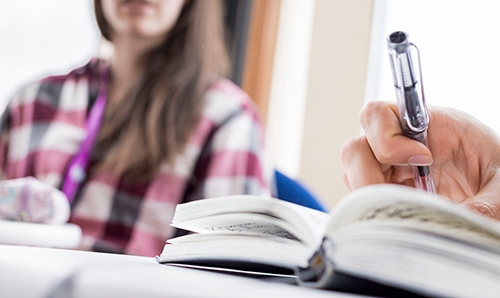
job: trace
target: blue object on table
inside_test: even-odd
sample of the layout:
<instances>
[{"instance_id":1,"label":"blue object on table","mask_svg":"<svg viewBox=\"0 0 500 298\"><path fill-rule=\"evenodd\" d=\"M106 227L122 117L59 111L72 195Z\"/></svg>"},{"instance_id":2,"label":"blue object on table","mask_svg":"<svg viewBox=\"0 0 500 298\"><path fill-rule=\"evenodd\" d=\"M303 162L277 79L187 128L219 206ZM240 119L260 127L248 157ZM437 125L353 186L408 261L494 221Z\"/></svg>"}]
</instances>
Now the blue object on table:
<instances>
[{"instance_id":1,"label":"blue object on table","mask_svg":"<svg viewBox=\"0 0 500 298\"><path fill-rule=\"evenodd\" d=\"M276 181L277 193L278 198L282 200L287 201L321 211L327 212L322 203L316 198L303 186L298 182L290 178L278 171L275 171L275 177Z\"/></svg>"}]
</instances>

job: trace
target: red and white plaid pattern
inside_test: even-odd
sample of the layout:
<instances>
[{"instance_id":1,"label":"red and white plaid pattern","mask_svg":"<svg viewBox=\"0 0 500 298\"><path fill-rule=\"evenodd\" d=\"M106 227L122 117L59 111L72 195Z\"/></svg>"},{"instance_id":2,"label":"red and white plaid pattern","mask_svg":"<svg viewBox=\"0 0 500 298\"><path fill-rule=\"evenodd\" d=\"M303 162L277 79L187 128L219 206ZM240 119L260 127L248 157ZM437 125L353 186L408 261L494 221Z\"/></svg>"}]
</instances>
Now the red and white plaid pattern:
<instances>
[{"instance_id":1,"label":"red and white plaid pattern","mask_svg":"<svg viewBox=\"0 0 500 298\"><path fill-rule=\"evenodd\" d=\"M223 79L216 82L206 94L203 115L190 139L186 151L178 156L174 166L163 164L154 179L148 183L127 184L119 177L106 173L96 173L89 176L77 194L72 206L70 222L80 225L83 231L83 239L80 249L153 256L160 253L167 238L172 237L176 230L169 225L177 203L205 198L238 194L253 194L270 196L271 183L274 171L264 155L262 131L256 111L249 97L229 80ZM71 156L75 154L86 133L84 127L89 105L96 97L96 82L97 60L92 60L89 64L63 76L49 77L24 88L15 96L2 116L0 143L0 160L2 179L10 179L31 176L56 187L61 187L64 173Z\"/></svg>"}]
</instances>

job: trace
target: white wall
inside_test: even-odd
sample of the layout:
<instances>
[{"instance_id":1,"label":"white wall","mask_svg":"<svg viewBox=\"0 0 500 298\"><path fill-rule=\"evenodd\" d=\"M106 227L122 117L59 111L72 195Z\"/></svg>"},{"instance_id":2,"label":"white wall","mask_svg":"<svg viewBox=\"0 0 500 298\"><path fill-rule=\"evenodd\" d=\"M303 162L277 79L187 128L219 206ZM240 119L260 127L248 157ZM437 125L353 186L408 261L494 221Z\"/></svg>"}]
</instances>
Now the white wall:
<instances>
[{"instance_id":1,"label":"white wall","mask_svg":"<svg viewBox=\"0 0 500 298\"><path fill-rule=\"evenodd\" d=\"M344 141L359 134L359 111L363 104L373 5L373 0L316 0L307 96L301 158L300 177L314 192L331 206L348 193L342 179L343 169L340 159L340 150Z\"/></svg>"},{"instance_id":2,"label":"white wall","mask_svg":"<svg viewBox=\"0 0 500 298\"><path fill-rule=\"evenodd\" d=\"M270 94L268 114L266 126L266 145L278 170L293 178L298 178L300 171L300 159L302 147L302 141L307 90L308 75L314 14L315 0L286 0L281 2L278 30Z\"/></svg>"},{"instance_id":3,"label":"white wall","mask_svg":"<svg viewBox=\"0 0 500 298\"><path fill-rule=\"evenodd\" d=\"M92 2L91 0L0 0L0 111L4 108L8 101L21 86L48 75L61 74L86 63L97 51L99 43L100 35L94 20Z\"/></svg>"}]
</instances>

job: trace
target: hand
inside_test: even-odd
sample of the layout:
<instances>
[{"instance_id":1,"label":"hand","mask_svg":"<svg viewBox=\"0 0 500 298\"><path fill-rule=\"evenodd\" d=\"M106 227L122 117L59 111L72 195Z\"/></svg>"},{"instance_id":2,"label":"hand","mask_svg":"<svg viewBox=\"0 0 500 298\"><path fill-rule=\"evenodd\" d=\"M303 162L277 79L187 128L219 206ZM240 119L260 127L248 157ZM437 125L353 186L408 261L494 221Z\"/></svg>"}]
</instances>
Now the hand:
<instances>
[{"instance_id":1,"label":"hand","mask_svg":"<svg viewBox=\"0 0 500 298\"><path fill-rule=\"evenodd\" d=\"M487 126L466 113L449 108L430 107L430 121L427 140L429 148L418 142L404 136L399 123L397 105L385 102L370 102L364 106L360 114L360 122L366 134L347 141L342 148L341 157L344 167L344 181L350 191L369 184L392 183L414 186L413 179L412 165L430 165L437 192L484 215L500 219L500 139L496 133Z\"/></svg>"},{"instance_id":2,"label":"hand","mask_svg":"<svg viewBox=\"0 0 500 298\"><path fill-rule=\"evenodd\" d=\"M61 224L65 223L69 220L70 212L70 205L65 195L60 191L52 186L41 181L33 177L22 178L0 181L0 219L38 223L57 224Z\"/></svg>"}]
</instances>

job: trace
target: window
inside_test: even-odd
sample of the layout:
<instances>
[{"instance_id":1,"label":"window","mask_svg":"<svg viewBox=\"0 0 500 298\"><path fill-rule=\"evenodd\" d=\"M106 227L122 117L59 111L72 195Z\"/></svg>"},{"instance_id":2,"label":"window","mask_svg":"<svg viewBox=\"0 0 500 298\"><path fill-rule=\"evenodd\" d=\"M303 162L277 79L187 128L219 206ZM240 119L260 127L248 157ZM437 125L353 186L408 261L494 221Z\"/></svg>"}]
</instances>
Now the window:
<instances>
[{"instance_id":1,"label":"window","mask_svg":"<svg viewBox=\"0 0 500 298\"><path fill-rule=\"evenodd\" d=\"M500 108L500 95L498 91L500 84L500 21L500 1L471 0L375 0L375 6L371 42L370 59L365 100L385 100L396 101L386 47L385 39L391 32L401 30L410 34L410 39L420 50L425 95L428 105L450 106L466 111L500 132L500 118L497 113Z\"/></svg>"},{"instance_id":2,"label":"window","mask_svg":"<svg viewBox=\"0 0 500 298\"><path fill-rule=\"evenodd\" d=\"M97 53L100 35L94 20L92 2L91 0L1 0L0 5L0 85L0 112L4 108L8 101L20 87L49 75L62 74L67 72L76 67L83 65L93 56Z\"/></svg>"}]
</instances>

